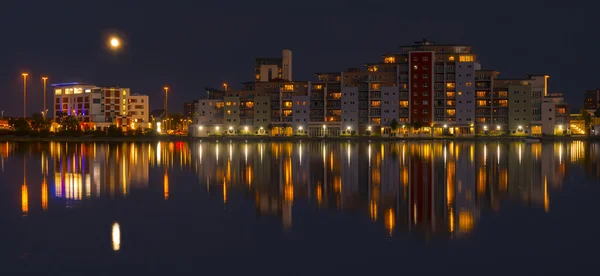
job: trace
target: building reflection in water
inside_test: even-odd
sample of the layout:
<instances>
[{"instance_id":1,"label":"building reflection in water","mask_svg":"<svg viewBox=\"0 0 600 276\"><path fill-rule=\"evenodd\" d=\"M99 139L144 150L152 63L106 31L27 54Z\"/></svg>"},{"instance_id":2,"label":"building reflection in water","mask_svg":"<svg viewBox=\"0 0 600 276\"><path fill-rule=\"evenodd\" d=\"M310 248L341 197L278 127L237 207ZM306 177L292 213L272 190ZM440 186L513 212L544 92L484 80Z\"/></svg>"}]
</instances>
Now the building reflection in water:
<instances>
[{"instance_id":1,"label":"building reflection in water","mask_svg":"<svg viewBox=\"0 0 600 276\"><path fill-rule=\"evenodd\" d=\"M403 231L427 239L432 237L461 238L473 232L481 216L486 213L499 211L503 202L511 201L550 212L553 191L560 190L570 165L582 165L591 177L600 178L600 145L581 141L544 143L454 142L450 141L418 142L222 142L177 142L100 144L88 143L50 143L41 149L41 210L47 210L52 203L75 207L79 201L105 197L109 198L126 197L132 190L162 187L163 199L167 200L176 193L171 185L189 185L185 182L173 180L183 171L195 174L198 182L210 196L221 197L224 205L231 199L232 192L243 191L254 200L257 217L279 217L285 229L293 226L294 206L301 201L321 208L336 209L368 217L375 223L380 224L390 236ZM29 214L29 191L25 168L21 194L22 214ZM162 185L149 186L149 175L152 170L163 174ZM6 143L1 148L0 155L8 159L15 154L12 144ZM120 241L120 227L116 222L113 226L113 244L118 250Z\"/></svg>"}]
</instances>

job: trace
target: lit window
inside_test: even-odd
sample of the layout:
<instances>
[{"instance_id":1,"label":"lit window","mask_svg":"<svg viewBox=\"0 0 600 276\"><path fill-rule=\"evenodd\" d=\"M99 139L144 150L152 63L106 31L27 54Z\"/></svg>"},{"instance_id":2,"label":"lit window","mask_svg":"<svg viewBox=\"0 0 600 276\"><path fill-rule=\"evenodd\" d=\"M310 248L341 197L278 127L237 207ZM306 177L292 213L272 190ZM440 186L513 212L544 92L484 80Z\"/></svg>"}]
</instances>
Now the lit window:
<instances>
[{"instance_id":1,"label":"lit window","mask_svg":"<svg viewBox=\"0 0 600 276\"><path fill-rule=\"evenodd\" d=\"M387 57L384 59L384 63L395 63L395 57L391 56L392 57Z\"/></svg>"},{"instance_id":2,"label":"lit window","mask_svg":"<svg viewBox=\"0 0 600 276\"><path fill-rule=\"evenodd\" d=\"M371 90L380 90L381 88L381 84L379 83L372 83L371 86Z\"/></svg>"},{"instance_id":3,"label":"lit window","mask_svg":"<svg viewBox=\"0 0 600 276\"><path fill-rule=\"evenodd\" d=\"M459 57L459 61L462 62L472 62L474 61L474 57L471 55L462 55Z\"/></svg>"},{"instance_id":4,"label":"lit window","mask_svg":"<svg viewBox=\"0 0 600 276\"><path fill-rule=\"evenodd\" d=\"M446 114L449 116L454 116L455 114L455 109L446 109Z\"/></svg>"},{"instance_id":5,"label":"lit window","mask_svg":"<svg viewBox=\"0 0 600 276\"><path fill-rule=\"evenodd\" d=\"M122 90L122 95L125 96L127 92L126 90Z\"/></svg>"},{"instance_id":6,"label":"lit window","mask_svg":"<svg viewBox=\"0 0 600 276\"><path fill-rule=\"evenodd\" d=\"M55 95L61 95L62 94L62 90L60 89L55 89Z\"/></svg>"},{"instance_id":7,"label":"lit window","mask_svg":"<svg viewBox=\"0 0 600 276\"><path fill-rule=\"evenodd\" d=\"M485 100L478 100L477 102L477 106L484 107L482 106L487 106L487 101Z\"/></svg>"},{"instance_id":8,"label":"lit window","mask_svg":"<svg viewBox=\"0 0 600 276\"><path fill-rule=\"evenodd\" d=\"M467 82L464 84L468 87L471 87L472 86L472 82Z\"/></svg>"},{"instance_id":9,"label":"lit window","mask_svg":"<svg viewBox=\"0 0 600 276\"><path fill-rule=\"evenodd\" d=\"M449 56L448 60L450 61L454 61L455 60L454 56Z\"/></svg>"},{"instance_id":10,"label":"lit window","mask_svg":"<svg viewBox=\"0 0 600 276\"><path fill-rule=\"evenodd\" d=\"M463 93L459 91L458 94L458 96L461 96L462 94Z\"/></svg>"},{"instance_id":11,"label":"lit window","mask_svg":"<svg viewBox=\"0 0 600 276\"><path fill-rule=\"evenodd\" d=\"M455 92L453 91L450 91L446 92L446 97L449 98L454 98L455 96Z\"/></svg>"},{"instance_id":12,"label":"lit window","mask_svg":"<svg viewBox=\"0 0 600 276\"><path fill-rule=\"evenodd\" d=\"M322 85L320 84L316 85L314 85L314 89L318 90L322 89Z\"/></svg>"},{"instance_id":13,"label":"lit window","mask_svg":"<svg viewBox=\"0 0 600 276\"><path fill-rule=\"evenodd\" d=\"M227 107L228 106L231 106L231 102L226 102Z\"/></svg>"},{"instance_id":14,"label":"lit window","mask_svg":"<svg viewBox=\"0 0 600 276\"><path fill-rule=\"evenodd\" d=\"M446 88L450 89L454 89L456 85L455 84L454 82L450 82L446 83Z\"/></svg>"},{"instance_id":15,"label":"lit window","mask_svg":"<svg viewBox=\"0 0 600 276\"><path fill-rule=\"evenodd\" d=\"M402 107L408 107L408 101L404 100L405 101L399 101L399 106Z\"/></svg>"},{"instance_id":16,"label":"lit window","mask_svg":"<svg viewBox=\"0 0 600 276\"><path fill-rule=\"evenodd\" d=\"M292 114L292 110L284 110L283 113L284 116L290 116Z\"/></svg>"},{"instance_id":17,"label":"lit window","mask_svg":"<svg viewBox=\"0 0 600 276\"><path fill-rule=\"evenodd\" d=\"M381 105L381 101L371 101L371 106L374 107L380 107Z\"/></svg>"},{"instance_id":18,"label":"lit window","mask_svg":"<svg viewBox=\"0 0 600 276\"><path fill-rule=\"evenodd\" d=\"M294 89L294 85L292 84L288 84L284 85L284 90L289 91L293 91Z\"/></svg>"},{"instance_id":19,"label":"lit window","mask_svg":"<svg viewBox=\"0 0 600 276\"><path fill-rule=\"evenodd\" d=\"M231 110L227 110L227 114L230 115L231 114Z\"/></svg>"},{"instance_id":20,"label":"lit window","mask_svg":"<svg viewBox=\"0 0 600 276\"><path fill-rule=\"evenodd\" d=\"M284 107L287 108L292 108L293 104L291 101L287 101L285 102L284 103Z\"/></svg>"},{"instance_id":21,"label":"lit window","mask_svg":"<svg viewBox=\"0 0 600 276\"><path fill-rule=\"evenodd\" d=\"M486 92L484 91L477 91L476 93L477 97L484 97L486 96Z\"/></svg>"},{"instance_id":22,"label":"lit window","mask_svg":"<svg viewBox=\"0 0 600 276\"><path fill-rule=\"evenodd\" d=\"M74 88L74 94L82 94L83 92L82 88Z\"/></svg>"}]
</instances>

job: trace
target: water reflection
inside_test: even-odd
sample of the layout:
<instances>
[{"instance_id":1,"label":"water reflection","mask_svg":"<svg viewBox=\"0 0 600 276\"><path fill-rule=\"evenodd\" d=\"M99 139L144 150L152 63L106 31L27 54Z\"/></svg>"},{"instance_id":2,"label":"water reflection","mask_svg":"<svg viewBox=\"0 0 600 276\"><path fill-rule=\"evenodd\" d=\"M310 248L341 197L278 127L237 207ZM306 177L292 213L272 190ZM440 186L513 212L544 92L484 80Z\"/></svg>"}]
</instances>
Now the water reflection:
<instances>
[{"instance_id":1,"label":"water reflection","mask_svg":"<svg viewBox=\"0 0 600 276\"><path fill-rule=\"evenodd\" d=\"M600 178L600 144L577 141L529 144L518 142L505 143L493 142L339 142L173 142L106 144L80 143L17 144L5 143L0 149L0 156L8 160L26 152L33 156L41 156L41 183L37 182L33 188L41 193L31 197L28 183L27 162L32 163L33 157L24 159L21 193L21 211L23 215L52 208L53 204L75 207L82 201L103 198L126 198L132 191L162 189L162 200L177 199L177 185L201 185L210 196L219 198L226 205L232 200L252 200L259 216L272 216L280 218L283 228L293 228L294 206L300 202L322 208L335 209L367 217L374 223L379 224L392 236L402 231L422 237L462 238L473 232L483 214L500 211L503 202L512 201L550 213L553 193L560 190L570 165L581 165L591 177ZM115 223L112 229L113 249L120 250L120 224ZM162 175L162 185L148 185L154 181L149 176L152 170ZM180 178L182 172L195 175L195 184ZM246 198L231 197L235 192L243 192ZM30 200L38 202L30 211Z\"/></svg>"}]
</instances>

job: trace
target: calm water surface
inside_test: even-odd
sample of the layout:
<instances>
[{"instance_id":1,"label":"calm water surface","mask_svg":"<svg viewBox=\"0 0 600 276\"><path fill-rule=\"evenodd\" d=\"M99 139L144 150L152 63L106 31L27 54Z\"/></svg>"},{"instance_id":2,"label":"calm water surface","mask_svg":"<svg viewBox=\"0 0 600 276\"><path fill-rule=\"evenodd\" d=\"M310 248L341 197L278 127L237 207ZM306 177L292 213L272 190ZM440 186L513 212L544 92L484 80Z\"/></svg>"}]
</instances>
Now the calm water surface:
<instances>
[{"instance_id":1,"label":"calm water surface","mask_svg":"<svg viewBox=\"0 0 600 276\"><path fill-rule=\"evenodd\" d=\"M146 273L150 275L173 274L233 275L237 274L286 275L390 274L440 272L453 275L491 274L507 272L522 274L578 271L591 268L599 260L600 236L598 198L600 194L600 144L577 141L544 143L499 142L237 142L96 143L0 143L1 168L0 179L0 271L21 274L32 272L54 275L64 270L105 271L113 275Z\"/></svg>"}]
</instances>

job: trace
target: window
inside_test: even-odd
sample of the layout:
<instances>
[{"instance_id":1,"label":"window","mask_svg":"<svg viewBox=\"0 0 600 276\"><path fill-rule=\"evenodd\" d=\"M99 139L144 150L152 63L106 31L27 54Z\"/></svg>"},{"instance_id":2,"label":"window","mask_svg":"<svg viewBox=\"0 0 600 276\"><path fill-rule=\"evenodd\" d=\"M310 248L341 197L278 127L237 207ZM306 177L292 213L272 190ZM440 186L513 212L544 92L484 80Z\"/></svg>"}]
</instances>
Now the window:
<instances>
[{"instance_id":1,"label":"window","mask_svg":"<svg viewBox=\"0 0 600 276\"><path fill-rule=\"evenodd\" d=\"M418 74L414 74L413 77L414 79L418 79Z\"/></svg>"},{"instance_id":2,"label":"window","mask_svg":"<svg viewBox=\"0 0 600 276\"><path fill-rule=\"evenodd\" d=\"M456 110L454 109L446 109L446 114L449 116L455 116Z\"/></svg>"},{"instance_id":3,"label":"window","mask_svg":"<svg viewBox=\"0 0 600 276\"><path fill-rule=\"evenodd\" d=\"M288 84L284 85L284 90L289 91L293 91L294 89L294 85L292 84Z\"/></svg>"},{"instance_id":4,"label":"window","mask_svg":"<svg viewBox=\"0 0 600 276\"><path fill-rule=\"evenodd\" d=\"M428 74L424 74L421 76L425 79L427 79L428 78Z\"/></svg>"},{"instance_id":5,"label":"window","mask_svg":"<svg viewBox=\"0 0 600 276\"><path fill-rule=\"evenodd\" d=\"M381 101L371 101L371 106L374 107L380 107L381 105Z\"/></svg>"},{"instance_id":6,"label":"window","mask_svg":"<svg viewBox=\"0 0 600 276\"><path fill-rule=\"evenodd\" d=\"M455 106L455 101L453 100L447 100L446 103L447 106Z\"/></svg>"},{"instance_id":7,"label":"window","mask_svg":"<svg viewBox=\"0 0 600 276\"><path fill-rule=\"evenodd\" d=\"M446 83L446 88L450 89L454 89L456 86L457 85L453 82L450 82Z\"/></svg>"},{"instance_id":8,"label":"window","mask_svg":"<svg viewBox=\"0 0 600 276\"><path fill-rule=\"evenodd\" d=\"M455 60L454 56L449 56L448 59L448 61L454 61Z\"/></svg>"},{"instance_id":9,"label":"window","mask_svg":"<svg viewBox=\"0 0 600 276\"><path fill-rule=\"evenodd\" d=\"M484 97L486 96L486 92L484 91L477 91L476 94L477 97Z\"/></svg>"},{"instance_id":10,"label":"window","mask_svg":"<svg viewBox=\"0 0 600 276\"><path fill-rule=\"evenodd\" d=\"M462 62L474 62L474 56L472 55L462 55L460 56L459 57L459 61Z\"/></svg>"},{"instance_id":11,"label":"window","mask_svg":"<svg viewBox=\"0 0 600 276\"><path fill-rule=\"evenodd\" d=\"M55 89L55 95L61 95L62 93L62 89Z\"/></svg>"},{"instance_id":12,"label":"window","mask_svg":"<svg viewBox=\"0 0 600 276\"><path fill-rule=\"evenodd\" d=\"M460 90L458 93L458 96L462 96L462 92Z\"/></svg>"},{"instance_id":13,"label":"window","mask_svg":"<svg viewBox=\"0 0 600 276\"><path fill-rule=\"evenodd\" d=\"M428 61L428 56L423 56L422 59L424 61Z\"/></svg>"},{"instance_id":14,"label":"window","mask_svg":"<svg viewBox=\"0 0 600 276\"><path fill-rule=\"evenodd\" d=\"M499 106L504 107L508 107L508 100L499 100L498 102Z\"/></svg>"},{"instance_id":15,"label":"window","mask_svg":"<svg viewBox=\"0 0 600 276\"><path fill-rule=\"evenodd\" d=\"M428 114L428 110L427 109L423 109L422 112L422 114Z\"/></svg>"},{"instance_id":16,"label":"window","mask_svg":"<svg viewBox=\"0 0 600 276\"><path fill-rule=\"evenodd\" d=\"M399 106L402 107L408 107L408 101L403 100L405 101L399 101Z\"/></svg>"},{"instance_id":17,"label":"window","mask_svg":"<svg viewBox=\"0 0 600 276\"><path fill-rule=\"evenodd\" d=\"M455 92L453 91L450 91L446 92L446 97L449 98L454 98L455 96Z\"/></svg>"},{"instance_id":18,"label":"window","mask_svg":"<svg viewBox=\"0 0 600 276\"><path fill-rule=\"evenodd\" d=\"M425 100L423 101L422 102L423 105L428 105L428 101Z\"/></svg>"},{"instance_id":19,"label":"window","mask_svg":"<svg viewBox=\"0 0 600 276\"><path fill-rule=\"evenodd\" d=\"M395 57L391 56L390 57L386 57L384 60L384 63L395 63Z\"/></svg>"},{"instance_id":20,"label":"window","mask_svg":"<svg viewBox=\"0 0 600 276\"><path fill-rule=\"evenodd\" d=\"M471 87L472 86L472 82L467 82L464 84L468 87Z\"/></svg>"},{"instance_id":21,"label":"window","mask_svg":"<svg viewBox=\"0 0 600 276\"><path fill-rule=\"evenodd\" d=\"M487 101L485 100L478 100L477 102L477 106L482 107L487 106Z\"/></svg>"}]
</instances>

